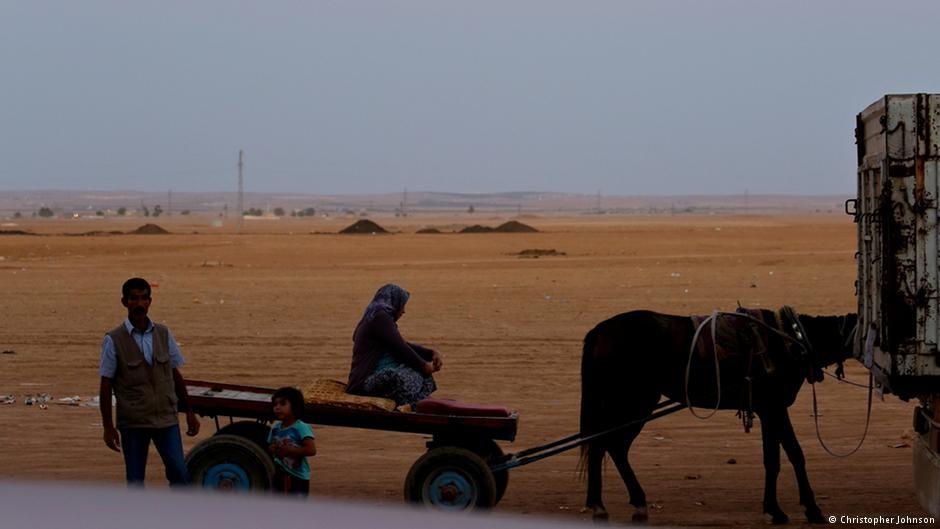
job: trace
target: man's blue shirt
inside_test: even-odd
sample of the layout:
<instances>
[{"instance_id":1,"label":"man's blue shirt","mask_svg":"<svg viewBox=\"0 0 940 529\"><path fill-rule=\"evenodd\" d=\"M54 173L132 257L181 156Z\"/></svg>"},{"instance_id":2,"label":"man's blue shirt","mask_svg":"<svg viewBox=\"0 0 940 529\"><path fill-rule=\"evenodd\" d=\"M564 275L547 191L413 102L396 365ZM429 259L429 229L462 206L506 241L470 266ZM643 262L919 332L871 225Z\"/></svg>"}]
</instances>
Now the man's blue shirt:
<instances>
[{"instance_id":1,"label":"man's blue shirt","mask_svg":"<svg viewBox=\"0 0 940 529\"><path fill-rule=\"evenodd\" d=\"M136 329L128 318L124 322L124 327L135 341L143 354L148 365L153 365L153 339L154 325L148 318L148 328L142 332ZM106 334L102 344L99 373L101 377L114 378L117 367L116 350L110 335ZM168 346L171 368L178 368L184 364L184 359L172 333L168 329Z\"/></svg>"}]
</instances>

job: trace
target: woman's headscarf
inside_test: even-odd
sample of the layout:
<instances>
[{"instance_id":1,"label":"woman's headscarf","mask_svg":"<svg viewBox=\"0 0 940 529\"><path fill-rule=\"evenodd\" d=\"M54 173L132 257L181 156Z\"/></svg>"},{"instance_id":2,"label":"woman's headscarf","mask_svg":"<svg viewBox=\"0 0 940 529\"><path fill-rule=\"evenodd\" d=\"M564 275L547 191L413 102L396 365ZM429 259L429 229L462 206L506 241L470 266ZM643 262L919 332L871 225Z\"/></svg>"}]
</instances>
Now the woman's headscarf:
<instances>
[{"instance_id":1,"label":"woman's headscarf","mask_svg":"<svg viewBox=\"0 0 940 529\"><path fill-rule=\"evenodd\" d=\"M371 321L379 311L383 311L394 317L395 314L403 310L410 296L410 294L403 288L394 284L386 284L378 289L373 299L366 308L362 318L357 326L357 328L364 323Z\"/></svg>"}]
</instances>

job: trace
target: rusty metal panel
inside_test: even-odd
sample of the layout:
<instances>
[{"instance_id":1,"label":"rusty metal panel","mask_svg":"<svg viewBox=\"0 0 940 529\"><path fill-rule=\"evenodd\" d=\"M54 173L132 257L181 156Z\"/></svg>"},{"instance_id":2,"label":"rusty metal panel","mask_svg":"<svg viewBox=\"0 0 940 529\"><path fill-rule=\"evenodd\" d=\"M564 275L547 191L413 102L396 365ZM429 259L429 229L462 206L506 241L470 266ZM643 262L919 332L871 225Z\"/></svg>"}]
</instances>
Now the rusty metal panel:
<instances>
[{"instance_id":1,"label":"rusty metal panel","mask_svg":"<svg viewBox=\"0 0 940 529\"><path fill-rule=\"evenodd\" d=\"M940 228L938 224L937 198L940 193L940 95L902 94L888 95L866 108L856 119L856 138L858 146L858 193L855 216L858 227L858 309L860 324L855 353L874 372L879 383L887 390L907 398L940 391L940 356L937 351L940 338L940 279Z\"/></svg>"}]
</instances>

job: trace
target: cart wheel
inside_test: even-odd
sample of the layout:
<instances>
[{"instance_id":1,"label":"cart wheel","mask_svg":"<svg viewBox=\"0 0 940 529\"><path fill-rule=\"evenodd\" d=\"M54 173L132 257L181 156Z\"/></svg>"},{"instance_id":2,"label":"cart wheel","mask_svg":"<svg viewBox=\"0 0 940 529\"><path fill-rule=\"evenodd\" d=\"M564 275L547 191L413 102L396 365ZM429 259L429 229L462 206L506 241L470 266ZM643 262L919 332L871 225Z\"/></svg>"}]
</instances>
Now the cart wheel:
<instances>
[{"instance_id":1,"label":"cart wheel","mask_svg":"<svg viewBox=\"0 0 940 529\"><path fill-rule=\"evenodd\" d=\"M218 490L246 492L250 490L266 490L270 488L274 469L272 459L252 441L237 435L216 435L197 444L189 453L186 462L192 484L199 487Z\"/></svg>"},{"instance_id":2,"label":"cart wheel","mask_svg":"<svg viewBox=\"0 0 940 529\"><path fill-rule=\"evenodd\" d=\"M405 481L404 493L406 501L450 511L467 511L481 508L485 509L494 506L496 497L496 485L493 475L485 461L473 452L462 448L452 447L438 447L430 450L416 461L411 468Z\"/></svg>"},{"instance_id":3,"label":"cart wheel","mask_svg":"<svg viewBox=\"0 0 940 529\"><path fill-rule=\"evenodd\" d=\"M234 435L248 439L252 441L260 447L262 451L266 451L268 444L268 436L271 428L266 424L254 421L238 421L223 427L216 432L213 436L222 435Z\"/></svg>"},{"instance_id":4,"label":"cart wheel","mask_svg":"<svg viewBox=\"0 0 940 529\"><path fill-rule=\"evenodd\" d=\"M490 465L502 461L504 457L504 453L498 444L495 441L487 439L481 446L481 452L476 452ZM499 503L503 497L508 486L509 478L509 470L502 470L493 473L496 489L494 505Z\"/></svg>"}]
</instances>

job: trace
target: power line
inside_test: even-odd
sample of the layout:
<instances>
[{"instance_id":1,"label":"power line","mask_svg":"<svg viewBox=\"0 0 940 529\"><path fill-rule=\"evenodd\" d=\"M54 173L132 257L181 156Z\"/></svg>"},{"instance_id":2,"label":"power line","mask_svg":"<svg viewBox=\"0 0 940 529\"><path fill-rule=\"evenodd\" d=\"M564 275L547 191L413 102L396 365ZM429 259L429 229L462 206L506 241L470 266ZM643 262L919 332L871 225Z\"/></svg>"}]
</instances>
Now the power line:
<instances>
[{"instance_id":1,"label":"power line","mask_svg":"<svg viewBox=\"0 0 940 529\"><path fill-rule=\"evenodd\" d=\"M236 233L241 233L244 214L244 196L243 159L243 151L239 149L238 166L238 195L237 222Z\"/></svg>"}]
</instances>

